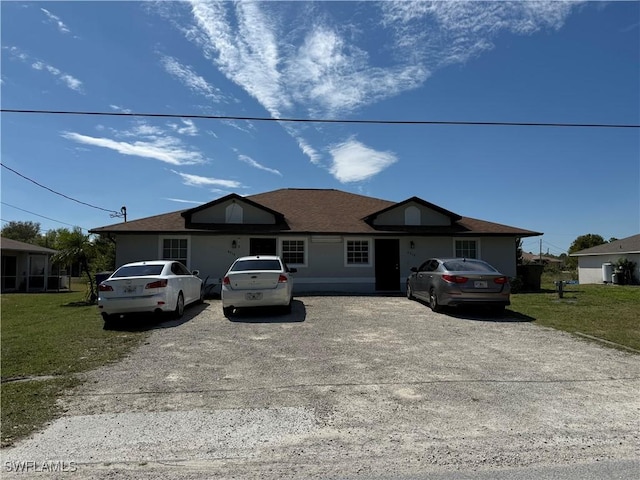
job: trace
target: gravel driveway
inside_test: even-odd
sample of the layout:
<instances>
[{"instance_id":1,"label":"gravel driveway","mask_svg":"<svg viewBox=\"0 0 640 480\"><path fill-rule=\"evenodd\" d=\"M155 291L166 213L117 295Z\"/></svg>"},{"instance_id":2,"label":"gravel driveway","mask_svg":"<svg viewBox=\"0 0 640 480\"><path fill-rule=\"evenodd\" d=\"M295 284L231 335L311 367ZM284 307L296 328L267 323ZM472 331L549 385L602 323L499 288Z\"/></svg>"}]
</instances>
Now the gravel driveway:
<instances>
[{"instance_id":1,"label":"gravel driveway","mask_svg":"<svg viewBox=\"0 0 640 480\"><path fill-rule=\"evenodd\" d=\"M240 313L229 322L216 299L186 311L183 321L158 325L146 343L121 362L90 372L84 385L63 398L67 414L39 434L3 452L3 465L8 461L69 461L82 478L214 478L407 477L428 473L482 469L556 465L640 457L640 356L617 351L508 315L498 321L486 316L434 314L423 304L398 297L309 296L296 298L290 316L269 311Z\"/></svg>"}]
</instances>

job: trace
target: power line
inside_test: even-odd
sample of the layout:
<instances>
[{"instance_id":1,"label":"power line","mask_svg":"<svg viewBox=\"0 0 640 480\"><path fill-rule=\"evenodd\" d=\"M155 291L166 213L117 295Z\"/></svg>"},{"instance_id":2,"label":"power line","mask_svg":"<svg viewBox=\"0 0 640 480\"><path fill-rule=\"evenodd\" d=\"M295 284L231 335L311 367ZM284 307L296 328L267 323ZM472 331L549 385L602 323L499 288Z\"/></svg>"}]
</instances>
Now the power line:
<instances>
[{"instance_id":1,"label":"power line","mask_svg":"<svg viewBox=\"0 0 640 480\"><path fill-rule=\"evenodd\" d=\"M0 166L1 166L21 177L37 185L38 186L67 199L92 208L107 212L116 216L121 216L121 213L114 210L107 209L90 204L76 199L56 191L50 188L45 186L7 166L0 162Z\"/></svg>"},{"instance_id":2,"label":"power line","mask_svg":"<svg viewBox=\"0 0 640 480\"><path fill-rule=\"evenodd\" d=\"M119 117L141 117L174 118L259 121L272 122L305 123L330 123L353 124L417 125L484 126L514 126L537 127L560 127L583 128L640 128L640 124L575 123L537 122L499 122L477 121L405 120L371 120L323 119L283 118L236 116L230 116L195 114L138 113L134 112L79 111L48 110L12 109L0 109L1 113L45 114L54 115L114 116Z\"/></svg>"},{"instance_id":3,"label":"power line","mask_svg":"<svg viewBox=\"0 0 640 480\"><path fill-rule=\"evenodd\" d=\"M66 225L73 227L75 227L78 225L75 225L60 221L40 214L35 213L7 203L3 201L0 201L1 204L21 211L49 220ZM84 228L80 227L83 230L89 230ZM1 220L3 221L8 223L9 222L5 220Z\"/></svg>"}]
</instances>

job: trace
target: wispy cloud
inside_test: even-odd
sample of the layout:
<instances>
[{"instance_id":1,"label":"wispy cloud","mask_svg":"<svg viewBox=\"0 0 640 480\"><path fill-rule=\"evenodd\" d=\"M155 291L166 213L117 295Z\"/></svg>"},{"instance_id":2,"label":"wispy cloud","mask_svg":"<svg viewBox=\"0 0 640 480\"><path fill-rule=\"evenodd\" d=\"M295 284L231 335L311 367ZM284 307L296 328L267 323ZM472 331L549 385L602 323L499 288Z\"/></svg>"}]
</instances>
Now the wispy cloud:
<instances>
[{"instance_id":1,"label":"wispy cloud","mask_svg":"<svg viewBox=\"0 0 640 480\"><path fill-rule=\"evenodd\" d=\"M255 168L272 173L277 175L282 176L282 173L276 169L269 168L261 164L254 160L250 157L246 155L238 155L238 159L243 162Z\"/></svg>"},{"instance_id":2,"label":"wispy cloud","mask_svg":"<svg viewBox=\"0 0 640 480\"><path fill-rule=\"evenodd\" d=\"M192 91L209 99L215 102L220 102L224 97L221 91L213 86L203 77L197 74L190 66L184 65L174 58L169 56L163 56L161 62L166 71L180 81Z\"/></svg>"},{"instance_id":3,"label":"wispy cloud","mask_svg":"<svg viewBox=\"0 0 640 480\"><path fill-rule=\"evenodd\" d=\"M207 177L184 173L174 170L170 170L174 173L182 178L183 184L188 186L205 187L211 186L227 188L230 189L241 188L242 184L237 181L220 179L211 177Z\"/></svg>"},{"instance_id":4,"label":"wispy cloud","mask_svg":"<svg viewBox=\"0 0 640 480\"><path fill-rule=\"evenodd\" d=\"M122 107L119 106L114 104L110 104L109 107L113 110L117 112L128 113L132 113L132 111L133 110Z\"/></svg>"},{"instance_id":5,"label":"wispy cloud","mask_svg":"<svg viewBox=\"0 0 640 480\"><path fill-rule=\"evenodd\" d=\"M196 136L198 134L198 130L194 122L190 119L181 119L182 125L174 123L168 123L169 127L176 132L182 135L192 136Z\"/></svg>"},{"instance_id":6,"label":"wispy cloud","mask_svg":"<svg viewBox=\"0 0 640 480\"><path fill-rule=\"evenodd\" d=\"M199 204L198 205L205 203L201 201L185 200L186 199L167 198L169 197L165 198L167 200L179 203L195 204Z\"/></svg>"},{"instance_id":7,"label":"wispy cloud","mask_svg":"<svg viewBox=\"0 0 640 480\"><path fill-rule=\"evenodd\" d=\"M78 79L45 62L31 58L28 54L17 47L13 46L3 46L2 49L8 52L11 57L26 63L31 63L31 66L34 70L47 72L65 84L69 88L79 93L83 93L83 83Z\"/></svg>"},{"instance_id":8,"label":"wispy cloud","mask_svg":"<svg viewBox=\"0 0 640 480\"><path fill-rule=\"evenodd\" d=\"M276 119L286 115L334 117L350 115L365 107L420 87L440 69L455 63L462 63L494 47L493 41L500 34L528 35L544 29L559 29L579 2L538 1L534 2L481 2L465 1L437 2L397 1L371 2L366 9L356 10L348 21L335 17L323 2L202 2L193 0L190 4L189 14L193 22L179 27L188 39L200 47L204 56L214 64L218 70L252 97ZM352 141L330 148L334 158L329 170L340 181L369 178L388 167L396 159L391 155L373 151ZM294 128L285 129L312 163L321 165L322 155ZM194 72L187 67L174 64L175 75L187 78ZM364 151L376 154L369 161L358 154ZM367 22L366 30L358 25L360 19Z\"/></svg>"},{"instance_id":9,"label":"wispy cloud","mask_svg":"<svg viewBox=\"0 0 640 480\"><path fill-rule=\"evenodd\" d=\"M200 152L190 149L182 144L178 139L164 136L149 140L129 142L119 141L108 138L92 137L73 132L63 132L62 137L78 143L110 149L115 151L123 155L129 155L158 160L173 165L187 165L200 164L206 161Z\"/></svg>"},{"instance_id":10,"label":"wispy cloud","mask_svg":"<svg viewBox=\"0 0 640 480\"><path fill-rule=\"evenodd\" d=\"M53 14L49 11L43 8L39 9L44 13L50 23L56 25L59 31L66 34L71 33L69 29L61 19L57 16Z\"/></svg>"},{"instance_id":11,"label":"wispy cloud","mask_svg":"<svg viewBox=\"0 0 640 480\"><path fill-rule=\"evenodd\" d=\"M360 142L352 138L342 143L334 145L330 148L330 152L333 158L333 162L330 170L337 180L343 183L348 183L364 181L374 176L397 161L396 156L391 152L380 152L366 146Z\"/></svg>"},{"instance_id":12,"label":"wispy cloud","mask_svg":"<svg viewBox=\"0 0 640 480\"><path fill-rule=\"evenodd\" d=\"M48 72L59 79L68 86L67 87L78 92L82 92L82 82L76 78L69 74L65 73L61 71L57 68L51 65L39 61L35 61L37 62L32 63L32 68L39 70L44 70Z\"/></svg>"}]
</instances>

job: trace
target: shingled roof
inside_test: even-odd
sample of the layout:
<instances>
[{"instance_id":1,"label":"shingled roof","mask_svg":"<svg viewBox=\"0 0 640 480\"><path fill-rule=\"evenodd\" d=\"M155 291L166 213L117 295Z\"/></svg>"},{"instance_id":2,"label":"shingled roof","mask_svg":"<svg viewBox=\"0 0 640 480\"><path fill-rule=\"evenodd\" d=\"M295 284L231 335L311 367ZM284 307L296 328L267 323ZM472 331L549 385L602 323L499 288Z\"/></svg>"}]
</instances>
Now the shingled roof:
<instances>
[{"instance_id":1,"label":"shingled roof","mask_svg":"<svg viewBox=\"0 0 640 480\"><path fill-rule=\"evenodd\" d=\"M57 253L57 251L52 249L15 240L3 237L0 237L0 245L2 250L6 250L26 252L32 253L53 254Z\"/></svg>"},{"instance_id":2,"label":"shingled roof","mask_svg":"<svg viewBox=\"0 0 640 480\"><path fill-rule=\"evenodd\" d=\"M601 255L620 254L635 254L640 253L640 234L632 236L586 249L570 254L570 256Z\"/></svg>"},{"instance_id":3,"label":"shingled roof","mask_svg":"<svg viewBox=\"0 0 640 480\"><path fill-rule=\"evenodd\" d=\"M272 226L271 231L292 234L379 234L392 233L396 235L403 233L439 235L487 235L524 237L542 235L540 233L453 214L458 220L451 226L386 228L376 227L366 220L380 212L398 204L394 202L332 189L282 189L244 197L254 203L258 204L283 215L286 225ZM184 215L194 209L173 212L92 229L91 233L137 234L142 233L215 233L216 229L186 229ZM247 231L247 227L239 225L232 227L240 231ZM220 228L220 233L229 233L229 225L224 230ZM269 231L263 227L260 232Z\"/></svg>"}]
</instances>

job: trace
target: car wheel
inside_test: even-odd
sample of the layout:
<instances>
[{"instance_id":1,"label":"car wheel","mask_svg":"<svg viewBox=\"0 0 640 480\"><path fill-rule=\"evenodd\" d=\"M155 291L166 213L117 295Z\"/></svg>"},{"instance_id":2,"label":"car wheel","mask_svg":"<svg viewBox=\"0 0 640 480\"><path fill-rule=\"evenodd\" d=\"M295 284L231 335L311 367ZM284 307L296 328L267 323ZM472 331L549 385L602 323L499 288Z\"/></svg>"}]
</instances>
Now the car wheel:
<instances>
[{"instance_id":1,"label":"car wheel","mask_svg":"<svg viewBox=\"0 0 640 480\"><path fill-rule=\"evenodd\" d=\"M408 281L407 284L407 289L406 294L408 299L411 300L415 300L415 298L413 294L413 292L409 283Z\"/></svg>"},{"instance_id":2,"label":"car wheel","mask_svg":"<svg viewBox=\"0 0 640 480\"><path fill-rule=\"evenodd\" d=\"M229 317L233 314L234 308L232 307L223 307L223 315L228 318Z\"/></svg>"},{"instance_id":3,"label":"car wheel","mask_svg":"<svg viewBox=\"0 0 640 480\"><path fill-rule=\"evenodd\" d=\"M288 314L292 312L292 299L290 299L289 303L285 306L283 308L283 312L286 314Z\"/></svg>"},{"instance_id":4,"label":"car wheel","mask_svg":"<svg viewBox=\"0 0 640 480\"><path fill-rule=\"evenodd\" d=\"M438 303L437 296L434 289L432 288L431 287L429 294L429 307L435 312L441 312L442 310L442 306Z\"/></svg>"},{"instance_id":5,"label":"car wheel","mask_svg":"<svg viewBox=\"0 0 640 480\"><path fill-rule=\"evenodd\" d=\"M104 322L103 329L105 330L109 330L113 329L115 322L118 317L117 315L111 315L104 313L103 312L102 317Z\"/></svg>"},{"instance_id":6,"label":"car wheel","mask_svg":"<svg viewBox=\"0 0 640 480\"><path fill-rule=\"evenodd\" d=\"M184 313L184 297L182 292L179 292L179 293L174 312L174 318L178 319L182 317Z\"/></svg>"}]
</instances>

